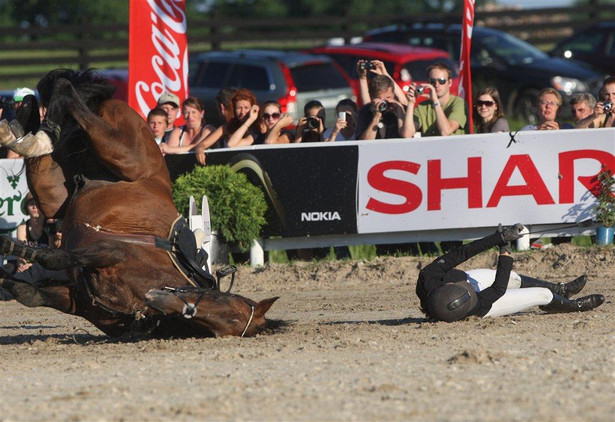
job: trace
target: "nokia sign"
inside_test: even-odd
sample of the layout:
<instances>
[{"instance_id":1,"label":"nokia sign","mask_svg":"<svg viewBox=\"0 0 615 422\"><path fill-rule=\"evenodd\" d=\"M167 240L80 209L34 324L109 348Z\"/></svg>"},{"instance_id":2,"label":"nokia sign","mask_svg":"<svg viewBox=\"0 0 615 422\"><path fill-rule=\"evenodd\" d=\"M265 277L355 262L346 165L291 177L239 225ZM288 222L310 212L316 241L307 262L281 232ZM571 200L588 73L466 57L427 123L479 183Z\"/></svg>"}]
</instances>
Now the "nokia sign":
<instances>
[{"instance_id":1,"label":"nokia sign","mask_svg":"<svg viewBox=\"0 0 615 422\"><path fill-rule=\"evenodd\" d=\"M328 211L323 212L301 212L301 222L326 221L332 221L336 220L341 221L341 217L337 211L332 212Z\"/></svg>"}]
</instances>

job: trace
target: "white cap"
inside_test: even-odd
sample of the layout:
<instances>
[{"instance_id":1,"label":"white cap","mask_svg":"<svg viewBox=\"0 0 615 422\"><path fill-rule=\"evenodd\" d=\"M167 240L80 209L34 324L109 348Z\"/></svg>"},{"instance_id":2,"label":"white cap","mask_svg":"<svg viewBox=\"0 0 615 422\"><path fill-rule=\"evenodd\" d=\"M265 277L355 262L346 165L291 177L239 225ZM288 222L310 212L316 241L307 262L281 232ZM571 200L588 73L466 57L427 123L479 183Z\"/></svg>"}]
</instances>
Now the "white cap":
<instances>
[{"instance_id":1,"label":"white cap","mask_svg":"<svg viewBox=\"0 0 615 422\"><path fill-rule=\"evenodd\" d=\"M21 102L28 95L35 95L34 91L32 89L25 87L21 87L23 88L18 88L14 91L13 96L13 100L16 102Z\"/></svg>"}]
</instances>

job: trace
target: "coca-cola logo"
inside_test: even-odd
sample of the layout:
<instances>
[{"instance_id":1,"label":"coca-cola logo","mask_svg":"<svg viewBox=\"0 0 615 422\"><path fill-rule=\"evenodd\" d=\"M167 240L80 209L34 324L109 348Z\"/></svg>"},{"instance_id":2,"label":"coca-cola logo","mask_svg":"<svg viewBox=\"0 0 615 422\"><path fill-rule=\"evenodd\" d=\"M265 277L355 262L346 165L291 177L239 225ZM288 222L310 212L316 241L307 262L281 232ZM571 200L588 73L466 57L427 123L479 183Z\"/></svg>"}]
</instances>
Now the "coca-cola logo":
<instances>
[{"instance_id":1,"label":"coca-cola logo","mask_svg":"<svg viewBox=\"0 0 615 422\"><path fill-rule=\"evenodd\" d=\"M188 52L186 35L187 27L185 8L185 0L147 0L147 4L149 20L134 22L130 25L146 25L146 28L142 28L149 37L144 37L131 44L131 48L137 48L141 51L137 54L131 53L131 61L138 57L138 62L131 65L131 75L134 79L133 87L136 104L132 104L144 117L155 106L159 97L163 92L168 91L176 94L182 99L186 97L187 91L188 63ZM134 73L137 65L140 71Z\"/></svg>"}]
</instances>

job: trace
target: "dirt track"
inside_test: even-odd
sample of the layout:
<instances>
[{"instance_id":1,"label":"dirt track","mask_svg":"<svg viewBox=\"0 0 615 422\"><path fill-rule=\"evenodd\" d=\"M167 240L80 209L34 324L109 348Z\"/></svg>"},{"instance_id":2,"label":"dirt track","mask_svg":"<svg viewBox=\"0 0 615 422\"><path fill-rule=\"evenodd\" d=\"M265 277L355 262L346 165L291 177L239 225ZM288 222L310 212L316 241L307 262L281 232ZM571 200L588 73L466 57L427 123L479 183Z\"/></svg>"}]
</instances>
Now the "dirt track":
<instances>
[{"instance_id":1,"label":"dirt track","mask_svg":"<svg viewBox=\"0 0 615 422\"><path fill-rule=\"evenodd\" d=\"M470 420L612 421L615 417L615 282L615 249L579 249L565 244L549 250L517 254L516 271L562 282L586 272L591 278L584 293L605 293L608 302L592 313L545 315L536 309L521 315L496 319L473 319L456 323L425 323L413 290L419 267L428 259L408 258L384 258L369 262L331 262L270 266L261 269L241 268L235 291L255 299L282 296L267 316L293 322L287 330L250 339L227 338L119 342L108 339L86 321L45 309L28 309L14 302L1 303L0 326L0 420L417 420ZM493 267L496 253L485 253L461 268Z\"/></svg>"}]
</instances>

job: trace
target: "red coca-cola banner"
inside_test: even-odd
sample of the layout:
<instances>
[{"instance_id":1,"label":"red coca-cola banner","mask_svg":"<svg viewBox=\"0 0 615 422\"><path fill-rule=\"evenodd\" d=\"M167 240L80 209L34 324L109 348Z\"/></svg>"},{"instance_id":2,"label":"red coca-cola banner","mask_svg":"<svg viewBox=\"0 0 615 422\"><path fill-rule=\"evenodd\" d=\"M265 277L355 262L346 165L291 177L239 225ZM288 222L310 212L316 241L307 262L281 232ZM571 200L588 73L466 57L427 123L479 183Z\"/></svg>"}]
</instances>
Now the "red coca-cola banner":
<instances>
[{"instance_id":1,"label":"red coca-cola banner","mask_svg":"<svg viewBox=\"0 0 615 422\"><path fill-rule=\"evenodd\" d=\"M175 93L182 102L188 95L188 63L187 24L185 10L185 0L130 0L129 49L129 87L128 99L129 105L145 118L150 110L156 106L157 100L164 91Z\"/></svg>"},{"instance_id":2,"label":"red coca-cola banner","mask_svg":"<svg viewBox=\"0 0 615 422\"><path fill-rule=\"evenodd\" d=\"M470 133L474 133L473 122L473 109L472 88L470 62L470 56L472 33L474 22L474 12L475 0L464 0L464 6L462 24L462 34L460 58L460 79L461 83L458 92L459 96L466 99L468 106L469 113L468 118Z\"/></svg>"}]
</instances>

